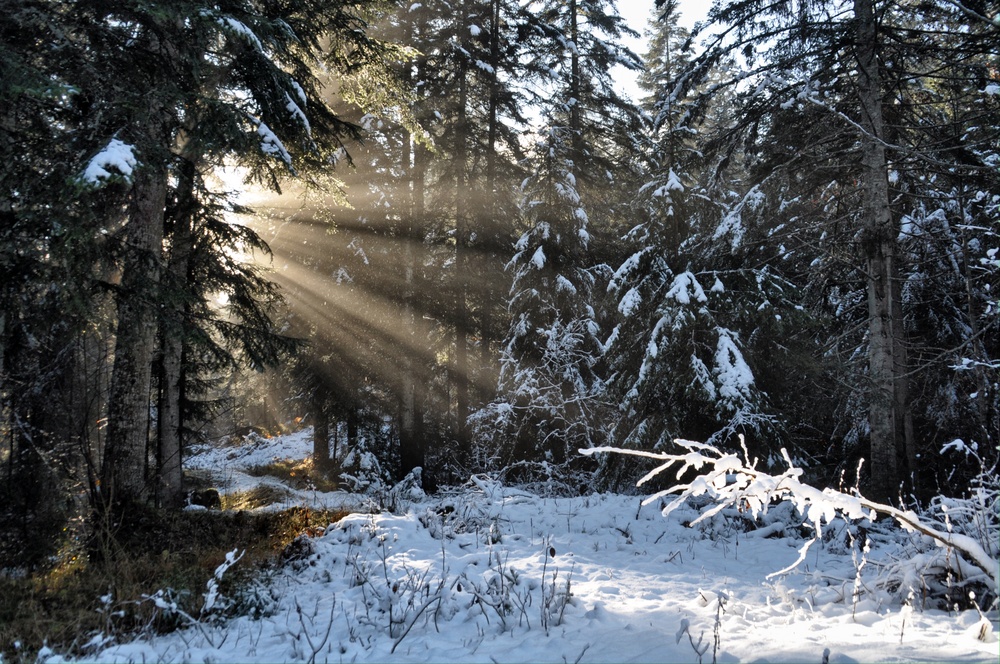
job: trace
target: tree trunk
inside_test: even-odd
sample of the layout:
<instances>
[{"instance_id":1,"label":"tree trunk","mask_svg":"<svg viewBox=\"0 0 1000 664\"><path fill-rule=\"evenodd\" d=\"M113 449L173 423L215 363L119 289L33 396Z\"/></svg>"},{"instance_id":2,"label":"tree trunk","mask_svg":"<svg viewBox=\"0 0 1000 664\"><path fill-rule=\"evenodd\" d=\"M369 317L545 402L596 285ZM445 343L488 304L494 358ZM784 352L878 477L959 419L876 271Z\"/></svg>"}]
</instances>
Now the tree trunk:
<instances>
[{"instance_id":1,"label":"tree trunk","mask_svg":"<svg viewBox=\"0 0 1000 664\"><path fill-rule=\"evenodd\" d=\"M906 363L896 259L896 231L893 224L890 209L881 97L881 83L877 53L876 19L874 13L874 0L854 0L856 27L856 55L858 62L858 91L861 113L860 124L864 130L861 139L861 173L863 196L862 217L869 314L869 367L872 392L869 409L871 457L871 495L879 501L891 501L899 492L898 456L904 448L908 403L904 379Z\"/></svg>"},{"instance_id":2,"label":"tree trunk","mask_svg":"<svg viewBox=\"0 0 1000 664\"><path fill-rule=\"evenodd\" d=\"M501 66L500 40L502 0L491 0L490 56L489 90L485 192L487 197L484 205L479 208L483 212L477 223L477 235L482 238L479 245L485 249L480 255L490 262L490 270L500 245L499 200L497 164L500 121L500 82L498 76ZM491 353L491 341L493 337L493 323L492 310L496 302L504 300L498 286L501 280L489 271L488 278L481 280L479 319L479 378L477 396L478 403L485 403L492 399L497 377L490 371L494 363Z\"/></svg>"},{"instance_id":3,"label":"tree trunk","mask_svg":"<svg viewBox=\"0 0 1000 664\"><path fill-rule=\"evenodd\" d=\"M183 415L182 410L185 313L186 309L185 298L191 254L194 244L192 221L196 168L194 163L185 159L181 163L177 192L178 201L176 218L170 240L170 254L167 270L167 282L173 290L171 301L161 326L161 342L162 348L160 397L158 407L157 483L158 503L161 507L176 508L184 505L184 492L182 466L182 439Z\"/></svg>"},{"instance_id":4,"label":"tree trunk","mask_svg":"<svg viewBox=\"0 0 1000 664\"><path fill-rule=\"evenodd\" d=\"M454 157L456 194L455 329L455 358L451 377L455 388L456 406L454 435L464 460L469 456L470 442L467 424L470 410L468 340L469 315L467 297L467 247L470 235L468 202L467 115L468 94L467 61L463 58L460 62L459 81L459 94L456 125L456 137ZM468 34L468 20L466 4L462 3L461 34Z\"/></svg>"},{"instance_id":5,"label":"tree trunk","mask_svg":"<svg viewBox=\"0 0 1000 664\"><path fill-rule=\"evenodd\" d=\"M345 455L356 449L358 438L358 415L355 407L352 407L348 414L346 425L347 430L346 437L346 442L347 448Z\"/></svg>"},{"instance_id":6,"label":"tree trunk","mask_svg":"<svg viewBox=\"0 0 1000 664\"><path fill-rule=\"evenodd\" d=\"M401 313L401 328L403 336L401 378L399 401L400 467L396 479L401 480L412 470L425 464L424 448L420 428L418 371L416 305L416 275L418 260L419 231L423 207L423 180L421 170L422 160L414 153L419 149L412 137L406 134L403 141L402 163L408 174L408 196L404 226L403 287Z\"/></svg>"},{"instance_id":7,"label":"tree trunk","mask_svg":"<svg viewBox=\"0 0 1000 664\"><path fill-rule=\"evenodd\" d=\"M107 439L102 469L102 498L106 506L123 506L145 503L149 496L146 474L150 402L151 370L156 341L157 319L156 301L161 265L164 211L167 185L165 171L147 163L137 171L129 212L122 280L119 296L115 353L110 392Z\"/></svg>"},{"instance_id":8,"label":"tree trunk","mask_svg":"<svg viewBox=\"0 0 1000 664\"><path fill-rule=\"evenodd\" d=\"M330 421L321 387L317 386L314 391L312 402L312 414L314 426L313 439L313 463L316 470L321 473L325 473L330 468Z\"/></svg>"}]
</instances>

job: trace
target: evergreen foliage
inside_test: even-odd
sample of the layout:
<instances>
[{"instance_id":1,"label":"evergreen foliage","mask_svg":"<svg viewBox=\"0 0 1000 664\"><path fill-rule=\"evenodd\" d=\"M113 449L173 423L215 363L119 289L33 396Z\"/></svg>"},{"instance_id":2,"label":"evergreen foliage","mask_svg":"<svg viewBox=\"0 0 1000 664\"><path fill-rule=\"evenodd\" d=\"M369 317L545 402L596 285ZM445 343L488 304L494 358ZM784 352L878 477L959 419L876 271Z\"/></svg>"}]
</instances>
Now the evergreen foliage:
<instances>
[{"instance_id":1,"label":"evergreen foliage","mask_svg":"<svg viewBox=\"0 0 1000 664\"><path fill-rule=\"evenodd\" d=\"M80 455L69 467L89 462L91 495L98 502L145 502L169 459L174 478L159 487L156 499L167 506L181 503L180 431L195 425L194 397L209 381L243 363L258 369L274 362L292 346L270 323L277 290L246 257L267 247L251 228L234 221L243 210L208 182L214 168L242 167L247 180L275 188L289 174L302 176L311 186L325 186L332 162L344 156L344 141L358 136L358 128L340 119L324 97L316 64L356 75L387 51L366 35L361 14L368 3L292 2L280 6L248 1L214 5L188 1L167 6L96 2L13 3L2 41L4 170L4 256L4 321L2 326L4 427L14 457L37 457L55 443ZM61 357L53 372L73 402L60 424L17 394L45 394L47 379L37 380L39 362ZM148 438L150 405L159 391L158 435ZM157 448L158 464L147 476L150 446ZM38 304L42 294L53 302L48 310ZM93 427L107 416L107 430ZM35 474L26 466L18 477Z\"/></svg>"},{"instance_id":2,"label":"evergreen foliage","mask_svg":"<svg viewBox=\"0 0 1000 664\"><path fill-rule=\"evenodd\" d=\"M717 3L708 18L719 28L709 36L705 51L693 60L662 99L675 99L694 92L698 109L719 92L732 91L734 115L703 143L719 185L739 191L744 202L723 217L715 237L749 250L748 259L764 264L804 296L799 301L829 332L815 341L842 361L838 379L852 388L835 396L841 421L855 420L841 440L855 440L842 454L870 456L856 444L869 439L874 495L886 499L897 494L900 480L929 490L935 483L918 477L928 466L915 460L935 451L933 427L919 410L940 379L950 383L946 357L963 348L969 338L931 341L920 336L917 321L930 313L936 330L969 329L983 308L956 284L975 281L955 249L930 238L941 231L909 237L913 219L945 219L924 202L964 196L954 183L993 177L977 155L979 146L996 145L996 133L982 130L994 99L987 93L986 42L997 29L987 21L969 21L956 6L946 3L857 2L844 7L828 3ZM953 286L929 300L916 296L917 285L935 255L952 255ZM696 92L723 60L734 55L746 63L744 69ZM867 422L856 409L863 399L870 403ZM976 442L992 437L981 429ZM819 394L803 397L815 403ZM956 219L947 225L967 226Z\"/></svg>"}]
</instances>

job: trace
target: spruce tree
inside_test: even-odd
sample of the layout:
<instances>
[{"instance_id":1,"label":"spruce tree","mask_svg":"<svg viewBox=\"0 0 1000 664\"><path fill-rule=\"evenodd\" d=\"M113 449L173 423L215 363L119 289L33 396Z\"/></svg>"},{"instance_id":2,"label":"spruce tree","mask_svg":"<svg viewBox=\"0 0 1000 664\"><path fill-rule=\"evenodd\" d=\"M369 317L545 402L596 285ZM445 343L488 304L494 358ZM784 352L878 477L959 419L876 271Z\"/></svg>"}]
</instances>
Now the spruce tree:
<instances>
[{"instance_id":1,"label":"spruce tree","mask_svg":"<svg viewBox=\"0 0 1000 664\"><path fill-rule=\"evenodd\" d=\"M830 2L717 4L708 17L717 27L705 51L664 95L676 96L697 87L722 58L735 53L747 63L747 72L718 83L699 97L705 100L723 89L734 91L734 119L705 146L721 178L737 167L744 180L739 187L748 203L739 218L727 217L719 227L720 238L760 238L758 254L785 277L796 281L804 294L824 290L813 277L847 276L827 283L823 308L832 309L840 328L825 339L829 352L852 337L867 355L867 364L842 374L854 382L853 401L866 401L867 418L856 427L857 439L868 438L868 456L871 475L869 490L881 500L897 496L901 480L914 477L923 433L917 430L914 396L928 380L927 364L914 365L913 310L908 309L903 278L907 268L902 242L903 219L911 209L904 193L911 178L941 186L949 177L986 173L972 151L963 149L972 132L948 147L943 124L924 113L929 109L981 107L989 75L981 65L989 35L997 29L986 19L967 30L964 10L945 3L876 2L860 0L838 12ZM965 81L950 94L940 95L947 79ZM860 321L867 337L852 336L851 320ZM965 124L966 132L981 124ZM946 164L944 173L930 175Z\"/></svg>"},{"instance_id":2,"label":"spruce tree","mask_svg":"<svg viewBox=\"0 0 1000 664\"><path fill-rule=\"evenodd\" d=\"M299 175L311 185L323 186L334 158L342 154L343 139L358 135L355 127L339 119L322 93L315 66L321 61L330 72L363 71L383 54L382 45L367 38L361 14L369 4L299 1L279 7L248 1L217 6L193 1L156 8L143 3L18 3L13 27L52 31L57 50L36 48L36 41L5 33L1 58L17 107L4 108L4 131L38 137L20 147L24 162L59 179L54 188L36 189L32 180L15 189L24 201L4 199L3 209L30 247L55 236L42 225L27 226L31 210L52 209L76 245L64 265L81 277L66 283L64 305L80 301L83 311L110 290L117 305L114 363L107 401L108 421L100 486L102 503L146 503L152 475L164 471L163 502L178 503L179 369L190 362L192 381L199 372L197 352L182 361L185 346L194 343L243 357L254 366L273 361L279 344L266 314L272 291L252 268L238 267L224 256L238 245L263 247L253 232L227 231L218 216L235 210L204 183L213 169L232 165L245 167L248 179L275 188L286 175ZM166 444L159 452L161 467L150 472L150 402L154 384L153 359L162 348L161 433ZM9 367L21 323L10 324L4 316L4 368ZM229 295L231 319L206 304L218 294L210 287L219 286ZM49 107L48 127L29 121L26 112L40 103ZM226 274L195 282L200 269L208 265ZM61 262L60 254L47 251L39 266ZM58 170L43 164L64 149ZM12 304L29 292L6 291ZM47 279L40 273L30 281L39 285ZM4 374L4 393L14 385ZM70 325L67 339L79 338ZM68 318L75 326L87 320Z\"/></svg>"},{"instance_id":3,"label":"spruce tree","mask_svg":"<svg viewBox=\"0 0 1000 664\"><path fill-rule=\"evenodd\" d=\"M627 29L612 7L606 2L575 1L568 3L545 3L536 10L533 28L542 40L543 49L536 54L538 71L546 73L537 84L553 92L550 100L542 105L543 126L528 164L532 172L522 187L521 222L525 228L509 266L513 279L509 300L510 328L502 351L498 398L475 415L480 439L505 462L542 460L561 465L572 459L577 448L600 444L604 439L604 386L599 365L602 350L595 287L606 276L607 268L593 257L592 233L605 233L620 223L615 173L624 175L639 146L632 137L641 126L637 109L614 90L609 74L615 63L638 68L637 58L616 41Z\"/></svg>"}]
</instances>

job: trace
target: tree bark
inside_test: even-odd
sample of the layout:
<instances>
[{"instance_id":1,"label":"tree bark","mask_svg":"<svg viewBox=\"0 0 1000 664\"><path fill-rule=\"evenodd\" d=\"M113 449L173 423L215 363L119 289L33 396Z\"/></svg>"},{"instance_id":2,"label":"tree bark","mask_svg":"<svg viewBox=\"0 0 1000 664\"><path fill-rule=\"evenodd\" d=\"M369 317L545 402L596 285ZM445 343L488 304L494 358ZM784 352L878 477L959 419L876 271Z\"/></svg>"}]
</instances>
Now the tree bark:
<instances>
[{"instance_id":1,"label":"tree bark","mask_svg":"<svg viewBox=\"0 0 1000 664\"><path fill-rule=\"evenodd\" d=\"M454 157L456 194L455 329L455 358L451 377L454 384L456 399L455 426L454 434L462 456L467 458L470 451L470 439L468 429L468 420L470 408L468 334L469 318L466 284L468 276L467 261L467 246L469 242L468 168L467 145L468 138L467 109L468 99L467 62L464 58L460 60L459 83L459 94L456 125L456 137ZM461 34L468 34L468 18L466 4L462 3Z\"/></svg>"},{"instance_id":2,"label":"tree bark","mask_svg":"<svg viewBox=\"0 0 1000 664\"><path fill-rule=\"evenodd\" d=\"M196 167L192 161L182 158L177 187L177 209L170 241L170 255L166 270L168 283L174 292L161 325L161 382L158 409L157 484L157 502L161 507L176 508L184 504L182 460L184 332L186 307L185 298L190 261L194 245L192 221Z\"/></svg>"},{"instance_id":3,"label":"tree bark","mask_svg":"<svg viewBox=\"0 0 1000 664\"><path fill-rule=\"evenodd\" d=\"M330 419L322 393L322 387L316 386L312 400L312 416L314 425L313 438L313 463L316 470L321 473L326 472L330 466Z\"/></svg>"},{"instance_id":4,"label":"tree bark","mask_svg":"<svg viewBox=\"0 0 1000 664\"><path fill-rule=\"evenodd\" d=\"M118 302L118 318L108 414L107 440L102 468L102 498L106 506L122 506L145 503L150 496L147 481L148 439L150 406L151 369L155 348L158 317L156 304L161 268L164 210L167 185L165 171L154 164L145 164L137 170L130 206L121 287Z\"/></svg>"},{"instance_id":5,"label":"tree bark","mask_svg":"<svg viewBox=\"0 0 1000 664\"><path fill-rule=\"evenodd\" d=\"M489 52L490 62L486 167L485 204L480 207L481 215L477 223L477 233L490 256L489 261L496 260L492 255L499 247L500 225L499 220L498 149L500 122L500 84L498 73L501 68L501 46L500 41L502 0L490 0L490 10L491 14ZM495 362L491 354L491 341L494 336L492 310L496 302L502 301L502 294L496 286L500 279L487 278L483 281L479 314L479 375L477 399L480 404L488 402L494 394L488 386L496 387L496 377L491 370Z\"/></svg>"},{"instance_id":6,"label":"tree bark","mask_svg":"<svg viewBox=\"0 0 1000 664\"><path fill-rule=\"evenodd\" d=\"M403 234L404 243L403 288L401 307L401 327L403 339L399 413L400 465L396 480L402 480L412 469L425 466L425 453L422 431L422 421L419 406L421 401L418 374L420 360L416 350L419 346L417 339L416 288L420 227L422 222L424 193L423 160L417 152L419 148L412 136L405 134L403 141L403 166L407 173L408 200L406 207Z\"/></svg>"},{"instance_id":7,"label":"tree bark","mask_svg":"<svg viewBox=\"0 0 1000 664\"><path fill-rule=\"evenodd\" d=\"M896 234L890 210L877 43L877 27L873 0L854 0L856 28L856 55L858 63L858 91L861 113L860 124L864 131L861 136L861 167L863 245L866 259L869 330L869 366L871 385L869 413L871 464L871 495L882 501L891 501L898 493L900 479L898 457L904 446L908 404L905 376L906 362L896 258Z\"/></svg>"},{"instance_id":8,"label":"tree bark","mask_svg":"<svg viewBox=\"0 0 1000 664\"><path fill-rule=\"evenodd\" d=\"M356 406L352 406L348 413L346 425L346 441L347 449L345 454L349 453L356 448L358 439L358 422L359 418L357 413Z\"/></svg>"}]
</instances>

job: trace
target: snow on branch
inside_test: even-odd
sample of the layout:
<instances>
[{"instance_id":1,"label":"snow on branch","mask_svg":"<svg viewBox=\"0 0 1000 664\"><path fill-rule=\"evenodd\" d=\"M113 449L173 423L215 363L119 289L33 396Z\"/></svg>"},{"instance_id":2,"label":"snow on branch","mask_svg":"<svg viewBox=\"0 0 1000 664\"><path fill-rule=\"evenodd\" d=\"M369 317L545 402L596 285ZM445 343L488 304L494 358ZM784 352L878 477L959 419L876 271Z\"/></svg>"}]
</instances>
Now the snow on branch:
<instances>
[{"instance_id":1,"label":"snow on branch","mask_svg":"<svg viewBox=\"0 0 1000 664\"><path fill-rule=\"evenodd\" d=\"M81 177L84 182L96 187L111 179L117 174L131 184L133 172L138 163L134 152L134 147L117 139L111 139L109 143L90 160Z\"/></svg>"},{"instance_id":2,"label":"snow on branch","mask_svg":"<svg viewBox=\"0 0 1000 664\"><path fill-rule=\"evenodd\" d=\"M230 16L215 17L217 24L221 26L224 30L245 40L255 47L259 51L264 52L263 44L251 28L242 22Z\"/></svg>"},{"instance_id":3,"label":"snow on branch","mask_svg":"<svg viewBox=\"0 0 1000 664\"><path fill-rule=\"evenodd\" d=\"M675 476L679 482L688 470L700 471L699 475L687 483L680 483L649 496L642 503L646 505L672 494L677 494L661 511L666 517L690 498L707 494L716 504L692 521L692 525L712 517L728 507L735 507L756 517L767 510L772 502L791 502L815 532L815 538L807 542L799 551L799 558L790 566L771 575L775 576L791 570L803 560L809 547L822 536L822 524L831 522L838 516L848 521L866 518L873 520L880 514L893 517L904 530L917 532L929 537L939 546L954 550L982 571L995 587L1000 586L1000 562L989 554L975 538L958 533L942 531L920 518L915 512L868 500L856 491L850 494L829 488L821 490L799 481L803 469L795 467L785 449L781 453L789 468L781 475L772 475L756 469L757 459L751 462L741 434L742 458L735 454L725 453L713 446L693 441L678 439L673 442L687 451L675 454L609 447L598 447L579 450L580 454L591 455L610 452L654 459L662 463L645 475L636 485L640 486L674 466L679 466Z\"/></svg>"},{"instance_id":4,"label":"snow on branch","mask_svg":"<svg viewBox=\"0 0 1000 664\"><path fill-rule=\"evenodd\" d=\"M278 158L286 164L290 171L294 174L295 170L292 164L292 157L277 134L266 124L262 120L247 113L247 116L255 126L257 135L261 138L260 147L264 153Z\"/></svg>"}]
</instances>

